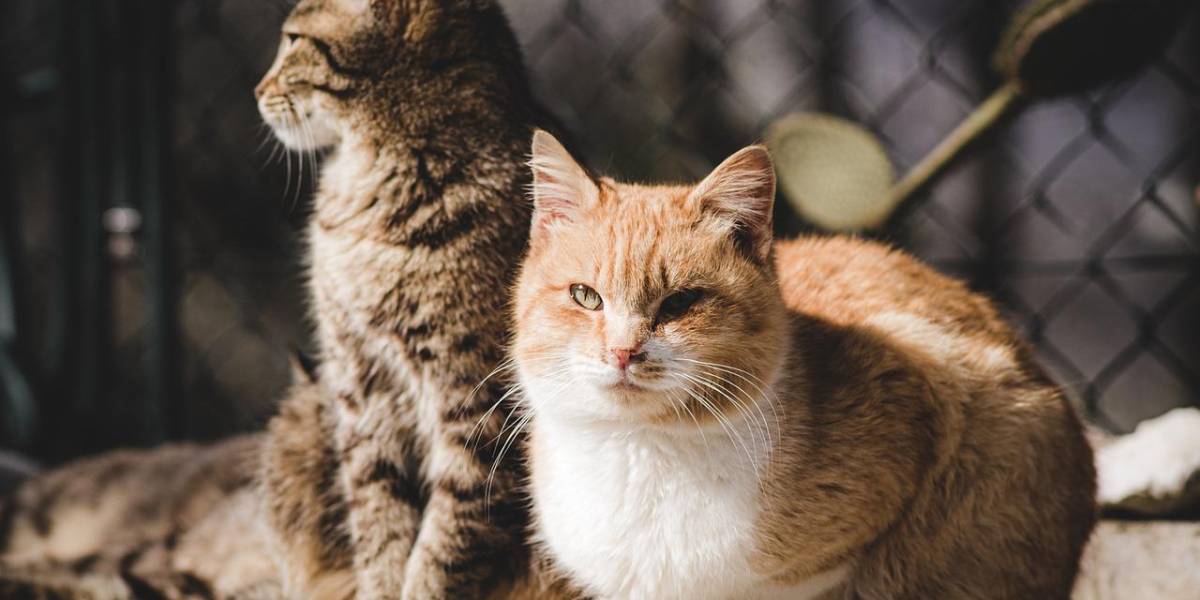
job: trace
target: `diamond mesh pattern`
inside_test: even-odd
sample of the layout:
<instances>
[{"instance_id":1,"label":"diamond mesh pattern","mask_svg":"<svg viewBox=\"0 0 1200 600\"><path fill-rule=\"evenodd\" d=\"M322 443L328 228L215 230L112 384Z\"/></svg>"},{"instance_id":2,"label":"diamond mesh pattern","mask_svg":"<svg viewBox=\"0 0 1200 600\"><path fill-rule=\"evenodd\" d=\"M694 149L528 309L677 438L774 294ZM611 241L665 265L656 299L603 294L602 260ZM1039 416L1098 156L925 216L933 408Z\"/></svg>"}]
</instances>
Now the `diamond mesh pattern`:
<instances>
[{"instance_id":1,"label":"diamond mesh pattern","mask_svg":"<svg viewBox=\"0 0 1200 600\"><path fill-rule=\"evenodd\" d=\"M1172 407L1200 403L1200 266L1197 244L1200 171L1200 21L1194 13L1162 58L1132 78L1086 94L1030 103L990 134L920 198L916 207L885 237L993 296L1088 415L1118 430ZM504 0L541 100L566 124L596 168L633 180L697 178L738 147L758 140L769 122L792 111L824 110L858 121L879 135L899 171L913 165L999 84L988 67L989 53L1015 3L973 0ZM265 144L250 91L270 61L288 2L252 0L176 0L172 155L180 330L183 355L175 436L209 437L262 424L287 382L287 346L306 345L300 241L312 173ZM17 84L5 105L8 188L20 207L20 251L14 285L26 306L18 352L37 377L53 376L53 365L39 365L42 341L55 328L54 271L72 259L59 249L55 223L72 214L71 201L56 190L58 103L29 103ZM106 339L113 376L96 393L98 406L121 406L121 395L139 392L147 319L141 304L143 255L108 262L111 331ZM8 82L32 81L53 70L60 29L52 8L64 1L12 0L0 41L12 59L2 74ZM794 218L780 223L786 234L807 230ZM101 445L126 442L114 434Z\"/></svg>"}]
</instances>

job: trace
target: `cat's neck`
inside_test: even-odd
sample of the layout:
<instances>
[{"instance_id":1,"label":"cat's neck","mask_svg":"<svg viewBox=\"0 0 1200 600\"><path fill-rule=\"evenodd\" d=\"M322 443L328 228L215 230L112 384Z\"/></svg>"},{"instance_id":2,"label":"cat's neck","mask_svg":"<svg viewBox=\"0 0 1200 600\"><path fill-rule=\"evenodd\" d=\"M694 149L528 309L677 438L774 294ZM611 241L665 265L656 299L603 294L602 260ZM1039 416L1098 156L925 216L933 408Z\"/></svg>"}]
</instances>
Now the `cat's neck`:
<instances>
[{"instance_id":1,"label":"cat's neck","mask_svg":"<svg viewBox=\"0 0 1200 600\"><path fill-rule=\"evenodd\" d=\"M444 135L421 138L385 131L355 132L344 137L323 164L315 205L317 224L328 229L345 228L395 231L400 224L415 224L429 215L422 215L436 207L462 210L466 204L481 205L474 209L478 213L512 213L503 222L521 223L527 216L527 208L509 192L521 189L526 173L521 166L527 144L523 126L508 123L505 132L485 140L449 139ZM477 181L471 193L453 192L461 181Z\"/></svg>"},{"instance_id":2,"label":"cat's neck","mask_svg":"<svg viewBox=\"0 0 1200 600\"><path fill-rule=\"evenodd\" d=\"M322 169L323 174L336 172L356 176L365 184L395 173L397 167L419 169L417 174L436 184L442 184L449 176L461 176L461 169L480 162L498 162L514 156L522 158L527 150L529 129L524 120L505 121L502 127L492 127L493 135L479 136L472 133L457 134L449 131L421 134L399 128L366 128L346 134L330 154ZM460 127L472 129L483 124L498 125L491 118L481 119L478 124L460 123ZM512 164L513 172L523 172L521 159Z\"/></svg>"},{"instance_id":3,"label":"cat's neck","mask_svg":"<svg viewBox=\"0 0 1200 600\"><path fill-rule=\"evenodd\" d=\"M428 79L411 80L407 75L399 82L383 81L362 100L359 131L355 135L360 141L384 148L397 145L435 148L442 152L476 157L480 150L517 141L523 153L527 151L532 130L528 126L541 117L539 108L526 82L523 70L504 65L467 62L447 69Z\"/></svg>"}]
</instances>

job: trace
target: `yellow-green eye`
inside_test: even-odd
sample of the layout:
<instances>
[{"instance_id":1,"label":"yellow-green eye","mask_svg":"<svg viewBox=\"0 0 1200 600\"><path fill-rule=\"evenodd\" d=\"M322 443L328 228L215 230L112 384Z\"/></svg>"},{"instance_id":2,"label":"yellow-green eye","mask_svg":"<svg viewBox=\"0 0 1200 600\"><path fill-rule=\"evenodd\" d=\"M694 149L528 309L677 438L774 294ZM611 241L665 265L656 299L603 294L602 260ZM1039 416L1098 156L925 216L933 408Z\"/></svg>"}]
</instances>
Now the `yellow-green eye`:
<instances>
[{"instance_id":1,"label":"yellow-green eye","mask_svg":"<svg viewBox=\"0 0 1200 600\"><path fill-rule=\"evenodd\" d=\"M571 297L577 304L586 309L594 311L600 309L603 303L601 296L592 288L582 284L572 284L569 289Z\"/></svg>"}]
</instances>

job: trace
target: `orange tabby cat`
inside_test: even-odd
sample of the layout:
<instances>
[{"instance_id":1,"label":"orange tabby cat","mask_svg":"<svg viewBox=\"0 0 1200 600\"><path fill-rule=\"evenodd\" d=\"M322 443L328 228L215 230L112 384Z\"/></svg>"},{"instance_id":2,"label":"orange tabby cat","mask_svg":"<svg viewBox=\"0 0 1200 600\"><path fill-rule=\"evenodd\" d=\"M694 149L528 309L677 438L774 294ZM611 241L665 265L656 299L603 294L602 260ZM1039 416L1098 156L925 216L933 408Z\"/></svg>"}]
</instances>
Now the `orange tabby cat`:
<instances>
[{"instance_id":1,"label":"orange tabby cat","mask_svg":"<svg viewBox=\"0 0 1200 600\"><path fill-rule=\"evenodd\" d=\"M1066 598L1074 581L1080 551L1094 523L1092 452L1071 409L987 300L894 250L844 236L771 243L774 174L767 151L758 145L739 151L696 186L640 186L593 178L548 134L538 132L533 148L535 210L530 251L517 287L514 355L527 408L536 534L543 549L568 579L591 595L607 598Z\"/></svg>"}]
</instances>

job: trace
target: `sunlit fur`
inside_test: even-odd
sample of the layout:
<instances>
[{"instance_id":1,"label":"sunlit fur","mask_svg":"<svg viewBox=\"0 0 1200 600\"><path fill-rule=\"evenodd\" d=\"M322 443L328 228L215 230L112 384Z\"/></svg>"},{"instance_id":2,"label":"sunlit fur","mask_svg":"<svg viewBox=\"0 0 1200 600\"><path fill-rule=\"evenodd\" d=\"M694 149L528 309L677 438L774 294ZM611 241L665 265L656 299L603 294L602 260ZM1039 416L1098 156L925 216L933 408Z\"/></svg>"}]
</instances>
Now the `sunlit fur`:
<instances>
[{"instance_id":1,"label":"sunlit fur","mask_svg":"<svg viewBox=\"0 0 1200 600\"><path fill-rule=\"evenodd\" d=\"M506 391L500 379L475 387L503 357L508 337L507 294L524 251L530 211L522 193L529 180L525 162L532 125L543 122L527 85L519 46L498 3L491 0L299 0L285 21L278 59L256 89L262 115L281 142L302 153L326 148L308 229L308 275L319 362L314 389L300 388L287 399L269 428L262 461L264 506L288 597L321 599L370 598L407 599L472 598L540 582L527 577L526 512L520 491L522 460L495 464L495 444L474 442L498 438L507 410L485 413Z\"/></svg>"},{"instance_id":2,"label":"sunlit fur","mask_svg":"<svg viewBox=\"0 0 1200 600\"><path fill-rule=\"evenodd\" d=\"M282 39L280 49L269 73L275 76L288 70L307 74L303 80L297 75L279 77L271 76L258 89L258 101L259 111L278 139L290 149L300 151L321 150L335 145L340 138L338 112L336 97L312 86L311 80L323 80L323 58L310 39L285 35Z\"/></svg>"},{"instance_id":3,"label":"sunlit fur","mask_svg":"<svg viewBox=\"0 0 1200 600\"><path fill-rule=\"evenodd\" d=\"M689 382L711 378L715 371L706 364L718 364L762 382L775 380L783 361L785 311L773 286L774 274L770 263L734 243L731 231L737 220L688 187L638 186L581 177L583 205L547 221L542 202L533 228L547 228L550 239L531 248L518 287L517 310L520 332L514 349L526 382L549 386L566 379L587 384L605 391L602 403L564 403L551 409L584 418L617 421L651 421L672 424L689 411L702 423L718 420L725 414L761 407L739 406L741 398ZM675 291L701 289L700 299L680 318L656 323L661 303ZM603 311L583 310L570 296L570 286L577 282L593 287L603 299ZM646 359L631 365L625 377L615 365L610 349L643 346ZM569 194L560 183L553 183L553 194Z\"/></svg>"},{"instance_id":4,"label":"sunlit fur","mask_svg":"<svg viewBox=\"0 0 1200 600\"><path fill-rule=\"evenodd\" d=\"M526 411L513 427L530 430L531 492L538 539L546 555L579 587L602 598L1066 598L1093 520L1094 479L1089 448L1068 405L986 300L904 255L873 243L847 238L817 238L770 244L773 172L766 151L754 146L734 155L696 186L639 186L590 177L549 135L537 134L533 148L534 200L531 247L516 289L514 357ZM680 289L703 289L701 300L675 320L656 324L659 302ZM573 301L567 288L576 282L592 287L604 298L601 310L587 310ZM644 348L644 359L622 370L613 349Z\"/></svg>"},{"instance_id":5,"label":"sunlit fur","mask_svg":"<svg viewBox=\"0 0 1200 600\"><path fill-rule=\"evenodd\" d=\"M123 450L82 459L42 474L0 499L0 509L5 525L0 531L0 598L112 599L158 597L186 597L187 590L204 589L217 598L270 597L277 592L274 563L262 531L262 515L251 484L262 437L251 435L231 438L213 445L173 444L149 450ZM140 586L130 590L131 581Z\"/></svg>"}]
</instances>

